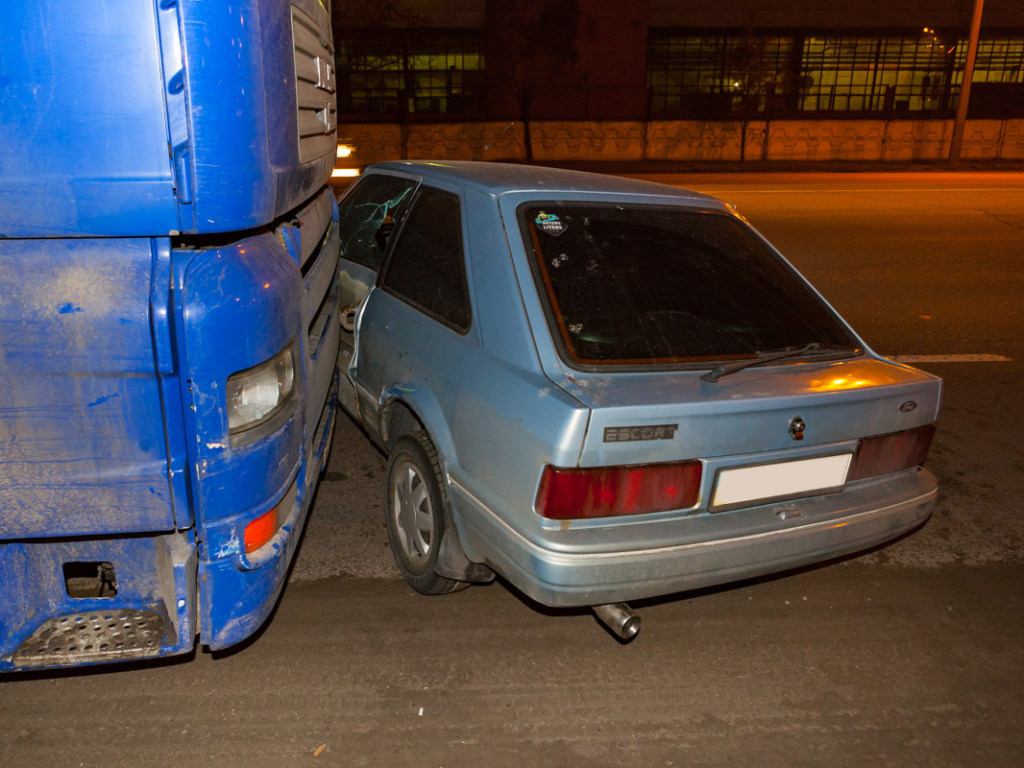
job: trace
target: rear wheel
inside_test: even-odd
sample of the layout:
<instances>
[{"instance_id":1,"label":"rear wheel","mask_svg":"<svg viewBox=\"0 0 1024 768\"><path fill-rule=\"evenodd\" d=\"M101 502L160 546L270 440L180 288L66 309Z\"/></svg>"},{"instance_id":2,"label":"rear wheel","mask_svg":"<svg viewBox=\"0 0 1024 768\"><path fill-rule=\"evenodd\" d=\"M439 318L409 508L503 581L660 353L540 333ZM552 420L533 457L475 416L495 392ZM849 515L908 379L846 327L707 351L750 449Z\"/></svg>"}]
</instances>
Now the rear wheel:
<instances>
[{"instance_id":1,"label":"rear wheel","mask_svg":"<svg viewBox=\"0 0 1024 768\"><path fill-rule=\"evenodd\" d=\"M386 507L388 536L395 561L407 582L419 593L431 595L449 592L461 586L460 582L440 576L435 571L441 544L446 530L444 486L436 451L424 433L417 431L404 436L396 442L389 457Z\"/></svg>"}]
</instances>

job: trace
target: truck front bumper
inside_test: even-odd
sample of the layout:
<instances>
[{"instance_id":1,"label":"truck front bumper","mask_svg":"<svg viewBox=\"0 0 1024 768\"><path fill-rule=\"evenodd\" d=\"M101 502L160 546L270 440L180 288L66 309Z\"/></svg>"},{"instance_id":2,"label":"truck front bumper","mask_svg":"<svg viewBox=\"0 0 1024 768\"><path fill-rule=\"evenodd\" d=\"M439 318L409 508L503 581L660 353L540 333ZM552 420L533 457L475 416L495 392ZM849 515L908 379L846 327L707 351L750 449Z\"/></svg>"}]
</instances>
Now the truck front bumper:
<instances>
[{"instance_id":1,"label":"truck front bumper","mask_svg":"<svg viewBox=\"0 0 1024 768\"><path fill-rule=\"evenodd\" d=\"M39 540L10 542L0 545L0 582L5 585L0 617L0 671L67 666L167 656L188 652L193 648L196 629L196 549L193 531L145 536L75 540ZM104 596L94 596L100 589L75 590L73 574L90 566L106 568L111 581Z\"/></svg>"}]
</instances>

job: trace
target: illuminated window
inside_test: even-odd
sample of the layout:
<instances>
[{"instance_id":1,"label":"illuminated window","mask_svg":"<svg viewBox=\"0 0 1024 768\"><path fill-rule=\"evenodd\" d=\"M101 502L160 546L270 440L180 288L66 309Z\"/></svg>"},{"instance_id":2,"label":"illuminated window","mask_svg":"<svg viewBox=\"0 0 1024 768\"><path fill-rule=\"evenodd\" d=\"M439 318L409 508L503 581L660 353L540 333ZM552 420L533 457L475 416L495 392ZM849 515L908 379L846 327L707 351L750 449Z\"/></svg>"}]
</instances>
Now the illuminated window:
<instances>
[{"instance_id":1,"label":"illuminated window","mask_svg":"<svg viewBox=\"0 0 1024 768\"><path fill-rule=\"evenodd\" d=\"M339 111L350 114L387 115L420 114L474 115L483 111L483 43L478 32L442 31L431 29L387 29L383 30L362 30L338 44Z\"/></svg>"},{"instance_id":2,"label":"illuminated window","mask_svg":"<svg viewBox=\"0 0 1024 768\"><path fill-rule=\"evenodd\" d=\"M974 82L1024 83L1024 39L993 38L980 40L975 65ZM962 41L957 50L957 67L962 70L967 50L967 41Z\"/></svg>"},{"instance_id":3,"label":"illuminated window","mask_svg":"<svg viewBox=\"0 0 1024 768\"><path fill-rule=\"evenodd\" d=\"M814 113L949 113L957 107L968 41L928 29L909 35L819 35L803 37L796 33L759 32L744 36L726 36L694 30L650 30L648 66L650 109L652 116L729 117L757 112L767 115ZM1019 115L1024 109L1024 36L982 38L979 44L971 100L972 115Z\"/></svg>"},{"instance_id":4,"label":"illuminated window","mask_svg":"<svg viewBox=\"0 0 1024 768\"><path fill-rule=\"evenodd\" d=\"M688 34L651 30L649 38L648 77L652 114L678 113L708 116L764 110L769 100L783 95L789 86L788 63L793 47L793 38L761 35L735 36Z\"/></svg>"},{"instance_id":5,"label":"illuminated window","mask_svg":"<svg viewBox=\"0 0 1024 768\"><path fill-rule=\"evenodd\" d=\"M976 59L970 100L972 116L1005 117L1024 115L1024 41L1024 37L980 38ZM959 98L968 47L968 40L961 40L955 49L956 69L953 78L953 93Z\"/></svg>"},{"instance_id":6,"label":"illuminated window","mask_svg":"<svg viewBox=\"0 0 1024 768\"><path fill-rule=\"evenodd\" d=\"M860 112L923 111L949 108L951 74L955 47L944 42L932 33L911 37L807 37L804 42L801 65L801 83L799 109L803 111Z\"/></svg>"}]
</instances>

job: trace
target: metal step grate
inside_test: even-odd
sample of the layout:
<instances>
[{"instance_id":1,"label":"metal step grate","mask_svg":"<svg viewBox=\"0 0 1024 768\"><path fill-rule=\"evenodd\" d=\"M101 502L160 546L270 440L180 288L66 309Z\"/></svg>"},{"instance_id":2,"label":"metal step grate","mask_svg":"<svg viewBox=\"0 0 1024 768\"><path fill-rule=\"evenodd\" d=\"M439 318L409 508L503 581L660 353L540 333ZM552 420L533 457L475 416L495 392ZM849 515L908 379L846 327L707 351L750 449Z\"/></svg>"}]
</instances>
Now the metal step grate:
<instances>
[{"instance_id":1,"label":"metal step grate","mask_svg":"<svg viewBox=\"0 0 1024 768\"><path fill-rule=\"evenodd\" d=\"M118 659L149 657L159 655L166 619L156 611L132 609L128 610L84 612L53 618L40 625L15 653L13 661L17 666L28 667L46 665L112 661Z\"/></svg>"}]
</instances>

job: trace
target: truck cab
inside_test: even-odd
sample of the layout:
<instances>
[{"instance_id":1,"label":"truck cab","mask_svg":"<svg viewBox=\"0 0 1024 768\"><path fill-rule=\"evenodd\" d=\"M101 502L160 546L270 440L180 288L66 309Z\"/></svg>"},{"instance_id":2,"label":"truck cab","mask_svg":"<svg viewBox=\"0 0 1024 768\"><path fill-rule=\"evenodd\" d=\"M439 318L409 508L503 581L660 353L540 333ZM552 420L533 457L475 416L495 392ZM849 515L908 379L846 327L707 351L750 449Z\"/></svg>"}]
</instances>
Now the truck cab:
<instances>
[{"instance_id":1,"label":"truck cab","mask_svg":"<svg viewBox=\"0 0 1024 768\"><path fill-rule=\"evenodd\" d=\"M175 0L61 6L32 0L0 8L0 428L0 671L157 657L188 652L199 642L215 650L249 637L269 615L285 582L329 448L335 413L339 324L337 205L327 185L336 152L334 77L329 5L317 0L249 0L228 4Z\"/></svg>"}]
</instances>

